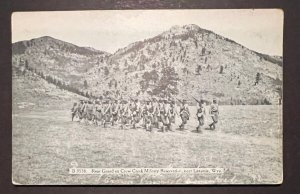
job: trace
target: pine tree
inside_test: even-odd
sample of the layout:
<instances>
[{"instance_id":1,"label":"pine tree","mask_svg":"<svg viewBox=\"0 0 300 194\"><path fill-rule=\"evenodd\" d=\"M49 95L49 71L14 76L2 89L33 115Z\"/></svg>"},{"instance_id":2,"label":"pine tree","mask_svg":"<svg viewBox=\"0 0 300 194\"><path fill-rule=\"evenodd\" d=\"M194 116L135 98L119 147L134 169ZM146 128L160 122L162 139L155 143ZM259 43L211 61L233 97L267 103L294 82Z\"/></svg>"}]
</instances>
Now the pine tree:
<instances>
[{"instance_id":1,"label":"pine tree","mask_svg":"<svg viewBox=\"0 0 300 194\"><path fill-rule=\"evenodd\" d=\"M161 77L156 87L152 90L152 94L155 95L160 95L163 97L170 97L173 95L177 95L179 91L178 91L177 87L178 79L179 81L178 75L175 70L174 67L170 66L166 66L162 69L161 73Z\"/></svg>"},{"instance_id":2,"label":"pine tree","mask_svg":"<svg viewBox=\"0 0 300 194\"><path fill-rule=\"evenodd\" d=\"M200 65L198 65L196 69L196 73L199 74L200 74L200 71L202 71L202 66Z\"/></svg>"},{"instance_id":3,"label":"pine tree","mask_svg":"<svg viewBox=\"0 0 300 194\"><path fill-rule=\"evenodd\" d=\"M223 69L224 69L222 65L220 67L220 72L218 73L222 74L223 73Z\"/></svg>"},{"instance_id":4,"label":"pine tree","mask_svg":"<svg viewBox=\"0 0 300 194\"><path fill-rule=\"evenodd\" d=\"M206 51L205 47L203 47L202 50L202 55L204 55Z\"/></svg>"},{"instance_id":5,"label":"pine tree","mask_svg":"<svg viewBox=\"0 0 300 194\"><path fill-rule=\"evenodd\" d=\"M105 76L108 76L109 74L109 70L107 66L105 66L104 72Z\"/></svg>"},{"instance_id":6,"label":"pine tree","mask_svg":"<svg viewBox=\"0 0 300 194\"><path fill-rule=\"evenodd\" d=\"M256 75L255 84L253 85L257 85L261 79L261 74L258 72Z\"/></svg>"},{"instance_id":7,"label":"pine tree","mask_svg":"<svg viewBox=\"0 0 300 194\"><path fill-rule=\"evenodd\" d=\"M84 88L87 89L88 88L88 84L86 80L84 80Z\"/></svg>"},{"instance_id":8,"label":"pine tree","mask_svg":"<svg viewBox=\"0 0 300 194\"><path fill-rule=\"evenodd\" d=\"M28 69L29 69L29 67L27 59L25 61L25 68Z\"/></svg>"}]
</instances>

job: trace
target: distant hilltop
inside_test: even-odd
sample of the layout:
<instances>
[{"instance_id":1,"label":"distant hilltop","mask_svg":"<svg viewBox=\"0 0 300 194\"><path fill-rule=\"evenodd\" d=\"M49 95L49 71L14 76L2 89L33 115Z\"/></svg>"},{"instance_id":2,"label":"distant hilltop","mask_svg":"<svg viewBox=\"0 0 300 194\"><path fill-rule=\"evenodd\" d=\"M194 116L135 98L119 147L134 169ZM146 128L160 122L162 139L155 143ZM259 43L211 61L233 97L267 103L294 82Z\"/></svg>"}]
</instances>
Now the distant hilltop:
<instances>
[{"instance_id":1,"label":"distant hilltop","mask_svg":"<svg viewBox=\"0 0 300 194\"><path fill-rule=\"evenodd\" d=\"M40 72L75 88L84 95L102 97L124 97L133 96L143 98L154 96L174 96L192 101L193 97L209 100L215 97L223 104L279 104L282 93L282 57L265 55L251 50L229 39L208 30L203 29L195 24L180 26L174 26L169 30L151 38L133 43L119 50L112 54L87 47L81 47L47 36L26 41L17 42L12 44L13 60L13 66L19 68L25 64L35 71Z\"/></svg>"}]
</instances>

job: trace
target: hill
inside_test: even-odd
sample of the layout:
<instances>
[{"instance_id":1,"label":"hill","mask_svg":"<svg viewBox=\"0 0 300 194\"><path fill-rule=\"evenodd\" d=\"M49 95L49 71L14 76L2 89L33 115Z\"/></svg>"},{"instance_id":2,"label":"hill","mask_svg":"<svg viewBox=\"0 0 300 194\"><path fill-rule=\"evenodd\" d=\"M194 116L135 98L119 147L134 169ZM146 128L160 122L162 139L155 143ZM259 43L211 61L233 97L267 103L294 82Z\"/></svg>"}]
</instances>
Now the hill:
<instances>
[{"instance_id":1,"label":"hill","mask_svg":"<svg viewBox=\"0 0 300 194\"><path fill-rule=\"evenodd\" d=\"M192 102L192 95L209 101L216 96L223 104L277 104L281 97L282 75L282 57L271 56L255 52L229 39L192 24L183 26L174 26L169 30L154 37L133 43L112 54L80 47L85 52L74 49L64 49L67 47L76 48L78 47L48 37L32 40L36 44L22 42L17 44L28 45L23 53L18 51L24 46L13 46L13 60L16 64L19 58L23 58L29 61L34 67L53 75L64 81L75 85L83 90L93 94L93 96L116 96L145 98L153 96L175 96L179 98L186 98ZM45 39L49 41L41 41Z\"/></svg>"},{"instance_id":2,"label":"hill","mask_svg":"<svg viewBox=\"0 0 300 194\"><path fill-rule=\"evenodd\" d=\"M104 59L111 54L88 47L81 47L47 36L42 37L26 41L17 42L12 44L13 62L13 66L18 67L23 66L26 64L35 71L39 72L43 72L44 75L49 75L53 77L58 80L80 87L83 84L78 82L82 75L97 64L101 63Z\"/></svg>"},{"instance_id":3,"label":"hill","mask_svg":"<svg viewBox=\"0 0 300 194\"><path fill-rule=\"evenodd\" d=\"M137 42L119 50L108 58L106 69L95 67L90 69L87 79L91 90L95 93L101 88L100 92L109 88L109 93L116 94L117 91L123 95L138 96L144 96L157 95L154 90L159 87L161 77L168 75L163 73L163 69L169 69L178 80L176 87L178 91L173 93L180 98L187 98L192 101L192 96L207 99L211 99L216 97L225 103L240 104L259 104L265 101L276 104L280 97L278 90L282 83L282 58L265 55L253 51L233 41L207 30L201 28L195 25L186 25L184 26L174 26L169 30L152 38ZM258 75L259 81L255 84Z\"/></svg>"},{"instance_id":4,"label":"hill","mask_svg":"<svg viewBox=\"0 0 300 194\"><path fill-rule=\"evenodd\" d=\"M66 110L70 109L71 104L75 101L83 98L83 97L68 91L63 90L41 78L41 77L34 73L26 70L21 74L18 70L14 68L13 71L12 97L12 109L13 113L18 112L23 112L23 111L27 112L34 109L35 110L43 109L44 110L55 108L56 109L60 108Z\"/></svg>"}]
</instances>

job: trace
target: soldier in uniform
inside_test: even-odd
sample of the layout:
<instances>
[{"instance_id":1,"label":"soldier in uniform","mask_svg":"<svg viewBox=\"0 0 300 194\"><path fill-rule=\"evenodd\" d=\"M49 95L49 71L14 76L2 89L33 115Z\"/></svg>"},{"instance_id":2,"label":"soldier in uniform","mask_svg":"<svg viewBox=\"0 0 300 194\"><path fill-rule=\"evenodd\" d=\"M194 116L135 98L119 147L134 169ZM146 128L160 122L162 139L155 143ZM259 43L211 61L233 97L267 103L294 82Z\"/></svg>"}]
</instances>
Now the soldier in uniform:
<instances>
[{"instance_id":1,"label":"soldier in uniform","mask_svg":"<svg viewBox=\"0 0 300 194\"><path fill-rule=\"evenodd\" d=\"M165 132L170 129L169 124L170 124L168 115L169 111L169 104L168 106L167 101L165 98L160 105L160 119L162 126L161 125L162 132Z\"/></svg>"},{"instance_id":2,"label":"soldier in uniform","mask_svg":"<svg viewBox=\"0 0 300 194\"><path fill-rule=\"evenodd\" d=\"M93 104L91 100L89 100L86 106L86 117L87 121L93 121L93 115L94 117L93 112L93 108L94 108Z\"/></svg>"},{"instance_id":3,"label":"soldier in uniform","mask_svg":"<svg viewBox=\"0 0 300 194\"><path fill-rule=\"evenodd\" d=\"M140 113L140 117L142 121L142 125L145 130L146 128L146 120L147 114L148 110L147 112L147 107L148 101L144 101L146 102L142 102L144 103L142 104L140 109L141 109Z\"/></svg>"},{"instance_id":4,"label":"soldier in uniform","mask_svg":"<svg viewBox=\"0 0 300 194\"><path fill-rule=\"evenodd\" d=\"M107 123L111 122L110 121L110 116L111 118L110 112L111 102L108 100L107 100L104 105L103 108L103 118L104 116L103 121L103 127L105 128Z\"/></svg>"},{"instance_id":5,"label":"soldier in uniform","mask_svg":"<svg viewBox=\"0 0 300 194\"><path fill-rule=\"evenodd\" d=\"M76 101L73 105L73 106L71 110L72 114L72 118L71 118L73 122L75 115L76 115L78 110L78 105Z\"/></svg>"},{"instance_id":6,"label":"soldier in uniform","mask_svg":"<svg viewBox=\"0 0 300 194\"><path fill-rule=\"evenodd\" d=\"M132 99L132 101L130 105L131 120L132 128L135 129L136 127L137 122L138 124L138 118L139 112L138 108L139 108L137 103L138 101L137 99L135 100Z\"/></svg>"},{"instance_id":7,"label":"soldier in uniform","mask_svg":"<svg viewBox=\"0 0 300 194\"><path fill-rule=\"evenodd\" d=\"M176 109L176 106L175 101L170 101L170 107L168 113L169 122L170 122L169 126L169 130L172 131L173 131L173 127L175 124L175 118L177 114L178 116L178 113Z\"/></svg>"},{"instance_id":8,"label":"soldier in uniform","mask_svg":"<svg viewBox=\"0 0 300 194\"><path fill-rule=\"evenodd\" d=\"M203 132L201 130L201 128L204 124L204 121L205 109L203 105L203 100L197 101L198 103L198 104L196 116L198 120L198 124L199 123L196 129L198 133L199 132Z\"/></svg>"},{"instance_id":9,"label":"soldier in uniform","mask_svg":"<svg viewBox=\"0 0 300 194\"><path fill-rule=\"evenodd\" d=\"M122 103L119 113L121 122L120 128L123 129L124 127L128 122L128 118L130 113L129 109L129 105L127 101L123 100Z\"/></svg>"},{"instance_id":10,"label":"soldier in uniform","mask_svg":"<svg viewBox=\"0 0 300 194\"><path fill-rule=\"evenodd\" d=\"M209 110L212 119L212 123L208 125L210 126L210 129L214 130L216 127L217 122L218 124L219 116L219 111L217 101L216 99L213 99L213 101L210 107L210 112Z\"/></svg>"},{"instance_id":11,"label":"soldier in uniform","mask_svg":"<svg viewBox=\"0 0 300 194\"><path fill-rule=\"evenodd\" d=\"M152 116L153 114L152 122L152 126L156 128L159 128L158 124L159 112L159 103L158 103L156 98L153 98L153 109Z\"/></svg>"},{"instance_id":12,"label":"soldier in uniform","mask_svg":"<svg viewBox=\"0 0 300 194\"><path fill-rule=\"evenodd\" d=\"M152 127L154 115L154 107L151 100L150 99L147 103L146 108L147 106L147 112L145 121L146 125L146 127L145 125L147 131L152 131Z\"/></svg>"},{"instance_id":13,"label":"soldier in uniform","mask_svg":"<svg viewBox=\"0 0 300 194\"><path fill-rule=\"evenodd\" d=\"M118 100L114 100L116 101L112 101L110 108L111 121L111 125L114 126L115 122L117 122L118 118L119 106Z\"/></svg>"},{"instance_id":14,"label":"soldier in uniform","mask_svg":"<svg viewBox=\"0 0 300 194\"><path fill-rule=\"evenodd\" d=\"M95 103L95 123L96 125L100 125L102 122L102 112L103 112L102 108L102 104L100 100L98 98Z\"/></svg>"},{"instance_id":15,"label":"soldier in uniform","mask_svg":"<svg viewBox=\"0 0 300 194\"><path fill-rule=\"evenodd\" d=\"M80 108L80 112L81 116L80 122L84 121L85 120L87 116L86 110L87 104L87 102L86 99Z\"/></svg>"},{"instance_id":16,"label":"soldier in uniform","mask_svg":"<svg viewBox=\"0 0 300 194\"><path fill-rule=\"evenodd\" d=\"M82 119L82 114L81 109L84 104L84 101L82 100L80 100L80 102L77 107L77 114L79 118L78 122L79 121Z\"/></svg>"},{"instance_id":17,"label":"soldier in uniform","mask_svg":"<svg viewBox=\"0 0 300 194\"><path fill-rule=\"evenodd\" d=\"M186 124L189 119L190 114L187 102L186 100L183 100L181 103L180 111L179 114L181 118L182 122L180 126L179 127L180 129L184 129L185 124Z\"/></svg>"}]
</instances>

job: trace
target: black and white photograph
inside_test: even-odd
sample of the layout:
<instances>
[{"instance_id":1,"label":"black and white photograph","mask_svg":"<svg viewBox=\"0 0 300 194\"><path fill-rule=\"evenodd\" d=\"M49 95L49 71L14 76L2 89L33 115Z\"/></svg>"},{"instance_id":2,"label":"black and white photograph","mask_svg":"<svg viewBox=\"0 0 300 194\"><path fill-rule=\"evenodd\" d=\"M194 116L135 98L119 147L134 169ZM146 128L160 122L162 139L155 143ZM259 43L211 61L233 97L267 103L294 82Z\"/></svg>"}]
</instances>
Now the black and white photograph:
<instances>
[{"instance_id":1,"label":"black and white photograph","mask_svg":"<svg viewBox=\"0 0 300 194\"><path fill-rule=\"evenodd\" d=\"M231 185L268 185L281 184L283 180L283 138L282 115L283 91L283 30L284 12L279 9L164 9L160 10L121 10L49 11L15 12L11 15L12 28L12 184L17 185Z\"/></svg>"}]
</instances>

